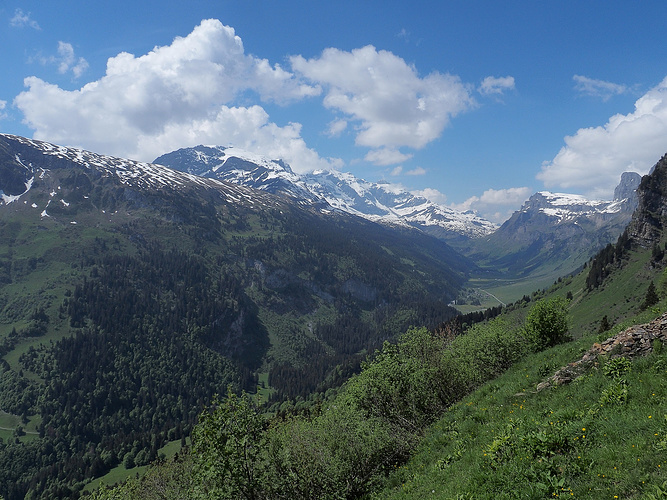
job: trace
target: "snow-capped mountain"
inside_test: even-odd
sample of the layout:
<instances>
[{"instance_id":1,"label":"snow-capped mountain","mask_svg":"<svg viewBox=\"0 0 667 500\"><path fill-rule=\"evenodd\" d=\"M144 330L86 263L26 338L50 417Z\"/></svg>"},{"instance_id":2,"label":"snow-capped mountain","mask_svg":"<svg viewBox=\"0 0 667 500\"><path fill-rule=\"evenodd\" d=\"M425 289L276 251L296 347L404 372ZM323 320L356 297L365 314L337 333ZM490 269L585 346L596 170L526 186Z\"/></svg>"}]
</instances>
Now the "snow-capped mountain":
<instances>
[{"instance_id":1,"label":"snow-capped mountain","mask_svg":"<svg viewBox=\"0 0 667 500\"><path fill-rule=\"evenodd\" d=\"M562 193L553 193L545 191L536 193L529 198L519 210L496 231L493 238L508 241L523 242L527 237L530 241L537 235L557 235L564 237L574 236L599 230L613 234L617 237L629 221L638 204L636 190L641 180L641 176L633 172L627 172L622 175L621 181L615 192L615 197L612 201L589 200L582 196Z\"/></svg>"},{"instance_id":2,"label":"snow-capped mountain","mask_svg":"<svg viewBox=\"0 0 667 500\"><path fill-rule=\"evenodd\" d=\"M537 212L551 218L553 223L560 224L571 222L577 223L577 221L583 218L593 221L600 225L606 221L623 213L632 214L637 204L637 198L634 190L627 198L615 199L611 201L589 200L579 195L560 193L553 193L544 191L536 193L524 204L518 213L533 213ZM640 177L636 173L638 187Z\"/></svg>"},{"instance_id":3,"label":"snow-capped mountain","mask_svg":"<svg viewBox=\"0 0 667 500\"><path fill-rule=\"evenodd\" d=\"M433 202L389 183L374 183L359 179L349 173L320 170L301 175L292 171L289 166L280 160L273 160L237 149L214 146L199 146L192 148L185 148L160 156L154 162L193 174L226 181L293 197L303 203L320 204L376 221L413 226L444 239L475 238L491 234L498 226L470 212L459 212Z\"/></svg>"},{"instance_id":4,"label":"snow-capped mountain","mask_svg":"<svg viewBox=\"0 0 667 500\"><path fill-rule=\"evenodd\" d=\"M510 274L528 275L533 272L545 272L545 266L550 272L563 275L573 271L608 243L616 241L629 222L638 204L636 190L641 179L638 173L627 172L622 175L621 182L616 189L614 201L588 200L582 196L562 193L540 192L534 194L495 232L487 237L473 241L471 246L464 251L468 256L490 268L504 269Z\"/></svg>"},{"instance_id":5,"label":"snow-capped mountain","mask_svg":"<svg viewBox=\"0 0 667 500\"><path fill-rule=\"evenodd\" d=\"M0 177L0 206L18 202L37 184L49 186L50 196L43 204L31 203L32 208L41 210L44 217L55 207L69 207L72 201L89 205L105 201L95 199L94 192L90 193L92 186L91 181L102 185L115 183L126 188L120 193L116 193L118 199L132 200L137 207L148 202L148 197L156 195L163 197L179 192L183 194L195 193L232 203L247 204L262 203L272 207L280 204L280 198L259 192L241 185L227 183L172 169L162 165L147 163L99 154L75 148L59 146L45 142L7 134L0 134L0 152L12 153L13 162L4 165ZM86 175L67 174L66 180L56 173L61 169L71 169L72 165L78 166Z\"/></svg>"}]
</instances>

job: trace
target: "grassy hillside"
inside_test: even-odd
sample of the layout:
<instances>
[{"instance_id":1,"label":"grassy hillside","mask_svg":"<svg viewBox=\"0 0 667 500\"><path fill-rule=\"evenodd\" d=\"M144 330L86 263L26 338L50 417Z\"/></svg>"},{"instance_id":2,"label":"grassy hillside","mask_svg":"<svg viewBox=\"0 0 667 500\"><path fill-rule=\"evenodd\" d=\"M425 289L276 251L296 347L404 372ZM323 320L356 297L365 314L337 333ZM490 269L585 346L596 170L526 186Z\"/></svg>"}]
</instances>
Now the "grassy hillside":
<instances>
[{"instance_id":1,"label":"grassy hillside","mask_svg":"<svg viewBox=\"0 0 667 500\"><path fill-rule=\"evenodd\" d=\"M163 443L188 435L204 405L228 387L255 392L261 384L261 397L279 407L286 398L299 399L336 387L358 368L366 353L415 324L436 324L456 314L449 306L470 264L442 242L411 230L397 231L345 214L324 213L263 192L171 174L158 177L145 165L89 154L94 160L84 164L58 149L36 147L37 143L4 137L0 141L0 190L21 197L0 205L0 408L4 413L0 419L0 494L7 498L73 498L91 478L99 477L120 464L131 470L156 458ZM25 180L10 190L15 173ZM179 181L166 186L161 181L174 177ZM56 157L43 151L61 151Z\"/></svg>"},{"instance_id":2,"label":"grassy hillside","mask_svg":"<svg viewBox=\"0 0 667 500\"><path fill-rule=\"evenodd\" d=\"M221 498L339 498L538 499L559 497L578 498L661 498L667 484L667 346L633 362L605 360L574 383L537 392L537 385L566 364L576 361L593 345L632 324L650 321L667 307L666 299L641 312L649 281L663 282L663 267L646 250L638 249L624 255L603 287L588 287L586 274L558 281L551 289L506 307L504 315L469 328L466 334L453 338L443 332L436 336L423 329L411 329L394 344L387 343L337 394L310 407L310 412L265 420L249 400L230 394L227 401L214 404L195 427L192 451L176 462L167 462L150 469L142 479L132 479L115 489L96 492L96 499L150 498L157 484L173 496L217 495ZM551 325L558 324L568 310L572 340L562 343L562 328L552 335ZM601 313L615 326L599 333Z\"/></svg>"},{"instance_id":3,"label":"grassy hillside","mask_svg":"<svg viewBox=\"0 0 667 500\"><path fill-rule=\"evenodd\" d=\"M610 275L601 287L589 291L586 285L587 272L559 281L547 291L533 296L570 296L570 330L574 341L529 356L448 409L444 417L427 431L419 450L407 464L397 468L373 499L433 498L438 499L561 498L667 498L667 346L646 357L629 363L622 374L613 376L612 362L602 361L598 367L574 383L538 392L536 386L559 368L578 359L594 343L614 335L630 325L648 322L667 310L664 264L653 262L650 251L639 249L630 253L626 261ZM651 281L655 282L663 300L645 312L639 310ZM610 331L599 332L601 318L606 315L612 327ZM525 308L509 312L517 320L525 314Z\"/></svg>"},{"instance_id":4,"label":"grassy hillside","mask_svg":"<svg viewBox=\"0 0 667 500\"><path fill-rule=\"evenodd\" d=\"M445 325L434 334L422 329L409 330L396 344L387 343L337 393L310 406L310 411L265 421L249 401L234 395L222 403L216 403L195 428L192 453L176 464L171 462L149 469L144 479L130 481L111 491L99 491L96 498L150 498L157 480L163 484L177 469L184 479L169 480L167 490L183 495L219 494L221 498L235 498L242 494L249 498L345 498L538 499L566 496L570 498L660 498L667 485L667 347L658 346L652 355L630 362L602 359L594 369L573 383L537 392L537 386L560 368L579 359L591 346L633 324L649 322L666 309L664 255L644 248L619 246L618 251L601 253L577 276L557 280L548 290L537 291L510 305L495 319L469 327L464 335L455 336ZM644 308L650 282L656 283L663 300ZM551 330L568 314L571 340L563 342L563 329ZM590 279L603 268L606 277L602 282ZM605 331L600 331L603 316L606 320Z\"/></svg>"},{"instance_id":5,"label":"grassy hillside","mask_svg":"<svg viewBox=\"0 0 667 500\"><path fill-rule=\"evenodd\" d=\"M587 336L569 344L532 355L450 408L444 417L429 429L416 455L389 477L382 491L374 495L373 499L406 499L423 498L446 499L538 499L558 497L575 498L650 498L650 492L663 499L667 492L667 356L665 352L632 362L621 381L605 374L604 365L574 383L537 393L535 386L559 367L578 358L596 338Z\"/></svg>"},{"instance_id":6,"label":"grassy hillside","mask_svg":"<svg viewBox=\"0 0 667 500\"><path fill-rule=\"evenodd\" d=\"M122 463L143 465L157 456L161 444L188 432L204 404L229 385L254 391L260 378L266 388L264 398L288 388L296 392L293 397L334 386L360 362L365 351L420 321L438 322L452 314L446 307L448 292L439 287L442 282L461 280L455 272L446 278L439 266L439 242L430 248L427 241L414 253L409 245L419 245L406 236L403 247L395 234L376 226L361 239L353 222L342 229L307 216L290 218L285 214L264 214L264 221L246 220L247 227L238 228L222 218L224 234L213 242L200 241L196 227L176 227L151 214L134 212L133 217L106 223L101 218L87 226L80 215L76 225L14 217L1 218L5 231L0 232L0 255L7 277L0 287L0 403L8 415L0 426L1 490L8 498L22 498L28 488L40 491L44 498L70 497L91 477L95 477ZM261 236L266 225L273 224L272 230ZM54 484L68 485L59 491ZM291 225L303 226L297 233ZM49 451L59 445L59 454Z\"/></svg>"}]
</instances>

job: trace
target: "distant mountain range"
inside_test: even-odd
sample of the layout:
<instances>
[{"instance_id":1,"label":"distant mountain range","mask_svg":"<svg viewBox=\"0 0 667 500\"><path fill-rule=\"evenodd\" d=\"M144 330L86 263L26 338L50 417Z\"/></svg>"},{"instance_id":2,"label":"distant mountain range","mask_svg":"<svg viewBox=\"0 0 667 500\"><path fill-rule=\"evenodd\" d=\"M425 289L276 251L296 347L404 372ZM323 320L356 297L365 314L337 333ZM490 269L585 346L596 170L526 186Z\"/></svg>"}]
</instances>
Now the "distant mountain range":
<instances>
[{"instance_id":1,"label":"distant mountain range","mask_svg":"<svg viewBox=\"0 0 667 500\"><path fill-rule=\"evenodd\" d=\"M151 164L103 156L39 142L42 153L53 161L67 159L95 167L106 175L115 175L128 186L151 188L153 201L166 197L178 186L196 185L212 192L224 193L225 200L242 200L247 204L263 203L269 205L287 203L323 213L347 213L396 228L415 228L445 241L479 265L481 275L520 279L549 279L572 272L605 245L615 240L628 223L637 204L635 191L641 179L637 173L624 173L612 201L589 200L579 195L545 192L536 193L500 227L478 216L472 211L462 212L440 205L392 184L367 182L348 173L321 170L298 175L284 162L233 148L202 146L180 149L159 157ZM29 189L30 175L26 169L16 168L10 173L5 173L0 198L7 202ZM63 209L68 200L60 200L61 206L55 206L57 191L43 209L45 214ZM148 197L146 193L129 195L139 199ZM26 145L38 143L27 139L18 139Z\"/></svg>"},{"instance_id":2,"label":"distant mountain range","mask_svg":"<svg viewBox=\"0 0 667 500\"><path fill-rule=\"evenodd\" d=\"M624 173L612 201L589 200L578 195L544 192L536 193L500 227L470 211L461 212L433 202L389 183L374 183L359 179L348 173L321 170L303 174L294 173L282 160L274 160L234 148L211 146L198 146L178 150L159 157L154 162L191 174L216 179L288 196L304 204L312 204L346 212L377 222L415 227L446 241L479 264L490 273L515 278L527 278L547 275L550 279L556 273L566 274L573 271L606 244L615 240L629 221L637 202L635 191L641 178L638 173Z\"/></svg>"},{"instance_id":3,"label":"distant mountain range","mask_svg":"<svg viewBox=\"0 0 667 500\"><path fill-rule=\"evenodd\" d=\"M440 205L389 183L374 183L359 179L348 173L320 170L300 175L294 172L283 161L270 159L234 148L199 146L177 150L159 157L154 162L188 173L209 178L213 178L274 193L287 195L301 202L312 203L353 214L374 221L415 227L445 240L475 238L490 234L497 229L497 225L478 216L472 211L462 212Z\"/></svg>"},{"instance_id":4,"label":"distant mountain range","mask_svg":"<svg viewBox=\"0 0 667 500\"><path fill-rule=\"evenodd\" d=\"M627 172L622 175L621 182L615 191L614 201L593 201L577 195L545 192L536 193L496 231L488 236L471 241L461 250L491 274L520 278L525 277L550 280L566 275L582 265L604 246L615 241L630 221L638 202L636 190L642 178L639 174Z\"/></svg>"}]
</instances>

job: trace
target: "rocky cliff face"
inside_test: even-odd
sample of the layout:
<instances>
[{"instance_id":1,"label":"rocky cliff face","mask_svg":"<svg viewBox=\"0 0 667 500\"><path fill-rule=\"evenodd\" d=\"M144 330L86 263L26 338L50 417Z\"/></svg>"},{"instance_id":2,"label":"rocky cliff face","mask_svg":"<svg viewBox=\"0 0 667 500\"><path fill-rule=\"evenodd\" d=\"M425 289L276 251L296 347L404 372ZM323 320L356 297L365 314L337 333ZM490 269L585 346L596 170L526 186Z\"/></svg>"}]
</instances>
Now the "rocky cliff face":
<instances>
[{"instance_id":1,"label":"rocky cliff face","mask_svg":"<svg viewBox=\"0 0 667 500\"><path fill-rule=\"evenodd\" d=\"M629 208L633 211L637 208L637 198L636 191L641 181L641 176L635 172L624 172L621 177L620 184L615 188L614 195L614 201L629 200Z\"/></svg>"},{"instance_id":2,"label":"rocky cliff face","mask_svg":"<svg viewBox=\"0 0 667 500\"><path fill-rule=\"evenodd\" d=\"M651 173L643 178L637 190L638 200L638 206L628 227L628 234L637 243L645 247L651 246L660 239L661 232L667 219L667 156L665 154L653 168Z\"/></svg>"}]
</instances>

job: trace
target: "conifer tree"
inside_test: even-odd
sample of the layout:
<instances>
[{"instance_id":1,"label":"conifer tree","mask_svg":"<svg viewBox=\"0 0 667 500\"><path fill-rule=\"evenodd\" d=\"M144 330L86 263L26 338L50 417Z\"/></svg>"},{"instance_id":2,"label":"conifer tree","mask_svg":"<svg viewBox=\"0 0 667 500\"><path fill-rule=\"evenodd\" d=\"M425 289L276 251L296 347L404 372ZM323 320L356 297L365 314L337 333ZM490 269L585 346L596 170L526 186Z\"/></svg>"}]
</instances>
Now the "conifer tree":
<instances>
[{"instance_id":1,"label":"conifer tree","mask_svg":"<svg viewBox=\"0 0 667 500\"><path fill-rule=\"evenodd\" d=\"M603 333L607 331L611 328L611 324L609 322L607 315L604 315L600 322L600 327L599 325L598 333Z\"/></svg>"},{"instance_id":2,"label":"conifer tree","mask_svg":"<svg viewBox=\"0 0 667 500\"><path fill-rule=\"evenodd\" d=\"M654 283L651 281L647 290L645 298L641 306L641 310L644 310L658 303L659 299Z\"/></svg>"}]
</instances>

